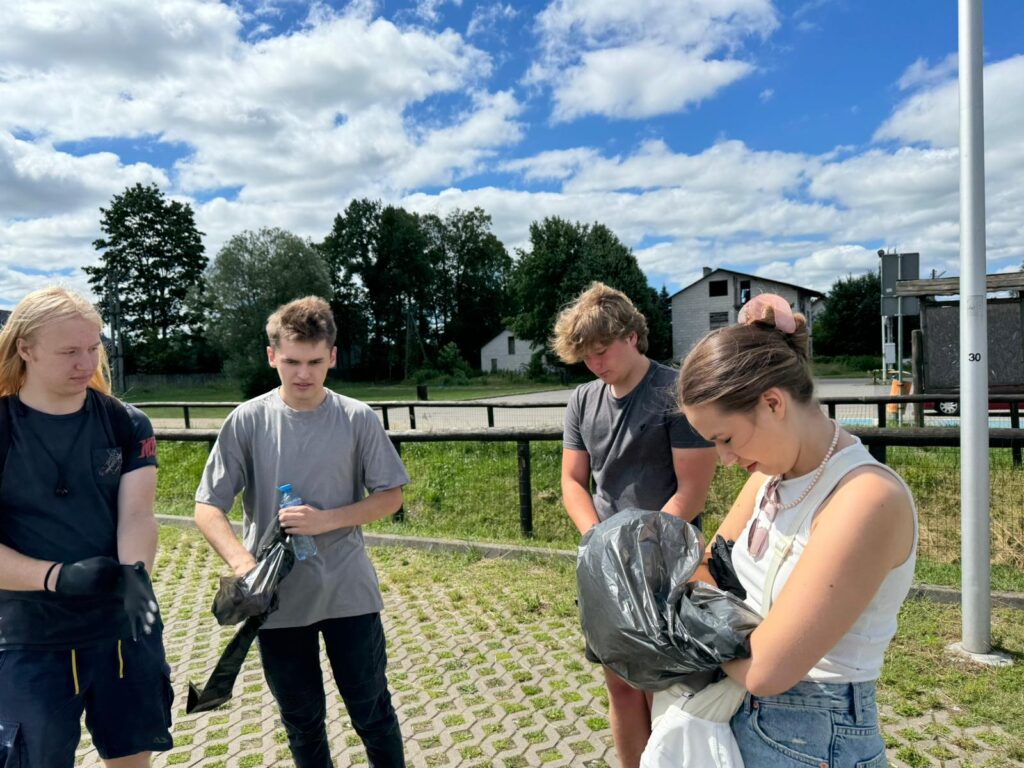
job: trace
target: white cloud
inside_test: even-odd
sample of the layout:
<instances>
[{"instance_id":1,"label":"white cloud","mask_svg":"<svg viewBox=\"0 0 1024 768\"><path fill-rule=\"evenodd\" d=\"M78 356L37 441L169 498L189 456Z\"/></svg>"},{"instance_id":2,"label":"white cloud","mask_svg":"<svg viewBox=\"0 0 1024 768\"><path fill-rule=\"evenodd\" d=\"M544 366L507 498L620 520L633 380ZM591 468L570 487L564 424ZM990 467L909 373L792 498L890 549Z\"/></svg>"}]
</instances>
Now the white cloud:
<instances>
[{"instance_id":1,"label":"white cloud","mask_svg":"<svg viewBox=\"0 0 1024 768\"><path fill-rule=\"evenodd\" d=\"M405 200L423 210L481 205L492 213L499 236L524 248L528 222L549 214L579 221L601 220L635 251L643 269L683 286L700 274L701 266L725 266L826 291L837 277L876 269L878 246L922 253L922 277L932 269L959 274L959 155L954 141L926 139L956 132L956 98L948 83L922 87L899 106L878 134L888 131L896 146L840 147L817 156L786 152L755 151L738 141L722 141L692 155L672 150L664 141L650 139L628 152L613 155L585 146L549 151L507 162L503 167L531 180L557 183L558 191L533 194L499 190L448 190L436 196L414 195ZM1013 127L1024 123L1024 57L1015 57L987 67L987 251L990 271L1018 268L1024 258L1024 188L1024 138Z\"/></svg>"},{"instance_id":2,"label":"white cloud","mask_svg":"<svg viewBox=\"0 0 1024 768\"><path fill-rule=\"evenodd\" d=\"M578 65L572 66L562 72L558 83L553 86L555 105L553 119L560 122L591 114L627 119L644 118L677 111L711 96L724 87L749 74L752 65L736 60L707 60L676 48L659 44L639 43L634 45L603 49L584 53Z\"/></svg>"},{"instance_id":3,"label":"white cloud","mask_svg":"<svg viewBox=\"0 0 1024 768\"><path fill-rule=\"evenodd\" d=\"M957 80L945 80L918 92L899 105L875 133L875 141L891 140L903 143L922 143L938 147L956 147L959 139L958 86ZM983 70L986 144L991 145L1007 142L1017 143L1024 114L1024 56L1016 56L988 65Z\"/></svg>"},{"instance_id":4,"label":"white cloud","mask_svg":"<svg viewBox=\"0 0 1024 768\"><path fill-rule=\"evenodd\" d=\"M264 4L242 17L240 8L206 0L175 0L149 5L116 0L71 3L5 2L5 32L0 38L0 203L8 226L20 218L39 216L58 225L63 217L84 215L92 222L86 243L98 236L98 208L128 184L154 182L170 193L189 195L222 188L241 188L236 203L221 201L195 206L211 257L225 238L247 226L277 225L322 238L332 218L354 195L393 196L418 185L447 185L479 169L499 148L520 140L519 103L511 92L486 90L491 58L450 30L403 29L372 14L373 3L353 3L340 13L317 3L293 30L250 42L240 38L245 23L278 16L280 4ZM166 170L141 163L126 165L110 150L77 156L59 150L60 142L92 141L102 148L114 137L176 148L177 164ZM0 260L10 266L22 264L28 249L0 244ZM71 265L91 263L97 256L78 242ZM66 264L66 254L58 249L47 262Z\"/></svg>"},{"instance_id":5,"label":"white cloud","mask_svg":"<svg viewBox=\"0 0 1024 768\"><path fill-rule=\"evenodd\" d=\"M958 55L954 53L949 55L932 67L925 58L918 58L906 69L897 82L899 90L909 90L924 86L932 86L943 82L956 75L958 71Z\"/></svg>"},{"instance_id":6,"label":"white cloud","mask_svg":"<svg viewBox=\"0 0 1024 768\"><path fill-rule=\"evenodd\" d=\"M319 4L289 30L251 35L264 21L273 22L292 0L272 0L244 13L235 5L187 0L138 5L117 0L62 3L8 3L0 49L0 304L55 278L85 288L80 266L97 260L91 243L99 234L99 209L128 184L155 182L176 199L191 201L210 256L234 233L274 225L318 240L352 197L380 198L425 213L480 206L493 217L495 232L509 248L528 247L529 224L546 216L607 224L635 253L647 273L678 287L695 279L703 266L725 266L826 291L837 276L874 269L878 246L922 252L922 269L959 273L957 87L941 64L915 63L902 74L902 100L875 133L876 143L814 154L769 150L728 138L684 151L661 137L654 121L621 142L617 133L562 132L553 146L534 122L540 107L506 84L511 74L500 52L486 53L455 32L400 26L381 18L372 0L351 4L341 13ZM561 115L657 114L686 108L754 67L742 48L750 37L769 35L778 21L768 0L639 0L635 3L582 0L551 3L536 21L542 48L530 81L550 89ZM986 66L987 225L990 271L1017 268L1024 259L1024 136L1024 55ZM477 6L469 25L481 36L512 16L512 3ZM154 159L173 141L177 161L128 162L112 152L123 144L154 148ZM698 84L687 77L731 62L746 69ZM496 170L509 185L469 188L466 180ZM86 141L102 148L78 157L62 141ZM239 188L235 199L206 199L220 188ZM121 28L145 43L117 45Z\"/></svg>"},{"instance_id":7,"label":"white cloud","mask_svg":"<svg viewBox=\"0 0 1024 768\"><path fill-rule=\"evenodd\" d=\"M779 25L771 0L636 0L626 3L603 0L555 0L537 16L536 27L542 54L527 73L526 83L552 87L554 121L567 121L590 113L619 118L636 118L675 112L708 97L753 71L753 64L731 56L740 50L745 39L754 36L766 37Z\"/></svg>"},{"instance_id":8,"label":"white cloud","mask_svg":"<svg viewBox=\"0 0 1024 768\"><path fill-rule=\"evenodd\" d=\"M516 18L519 13L511 3L496 2L490 5L477 5L474 9L466 31L466 37L472 37L490 33L499 29L501 25L509 22Z\"/></svg>"},{"instance_id":9,"label":"white cloud","mask_svg":"<svg viewBox=\"0 0 1024 768\"><path fill-rule=\"evenodd\" d=\"M661 140L652 140L642 144L631 156L588 159L575 176L565 182L568 191L677 187L698 192L726 192L744 197L764 191L778 192L797 189L804 181L804 174L815 161L803 155L780 152L753 152L740 141L723 141L696 155L674 153Z\"/></svg>"},{"instance_id":10,"label":"white cloud","mask_svg":"<svg viewBox=\"0 0 1024 768\"><path fill-rule=\"evenodd\" d=\"M545 151L531 157L508 161L500 166L501 170L522 174L527 181L561 181L578 174L584 166L599 159L599 155L595 150L588 148L575 148L567 150L555 150Z\"/></svg>"},{"instance_id":11,"label":"white cloud","mask_svg":"<svg viewBox=\"0 0 1024 768\"><path fill-rule=\"evenodd\" d=\"M88 295L88 283L80 268L81 264L91 262L93 253L92 242L99 234L97 223L99 211L95 210L78 214L9 221L0 224L0 300L8 305L15 303L25 292L58 282Z\"/></svg>"},{"instance_id":12,"label":"white cloud","mask_svg":"<svg viewBox=\"0 0 1024 768\"><path fill-rule=\"evenodd\" d=\"M116 155L106 152L79 157L56 151L50 145L19 140L5 132L0 132L0 208L6 216L14 219L43 216L54 210L72 210L92 203L137 182L166 184L167 179L162 170L143 164L124 166Z\"/></svg>"},{"instance_id":13,"label":"white cloud","mask_svg":"<svg viewBox=\"0 0 1024 768\"><path fill-rule=\"evenodd\" d=\"M430 23L436 23L440 18L440 13L439 9L445 4L449 3L457 7L462 6L462 0L417 0L415 12L417 16Z\"/></svg>"}]
</instances>

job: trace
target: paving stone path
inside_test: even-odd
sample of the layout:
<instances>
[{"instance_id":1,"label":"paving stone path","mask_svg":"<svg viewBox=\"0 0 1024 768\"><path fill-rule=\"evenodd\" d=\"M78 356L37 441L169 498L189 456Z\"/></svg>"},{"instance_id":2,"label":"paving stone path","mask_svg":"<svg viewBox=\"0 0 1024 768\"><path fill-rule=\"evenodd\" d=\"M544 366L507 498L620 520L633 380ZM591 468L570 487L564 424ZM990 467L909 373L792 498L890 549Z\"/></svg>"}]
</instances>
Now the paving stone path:
<instances>
[{"instance_id":1,"label":"paving stone path","mask_svg":"<svg viewBox=\"0 0 1024 768\"><path fill-rule=\"evenodd\" d=\"M606 701L600 672L582 658L582 640L569 597L559 606L513 605L505 594L475 595L456 581L405 580L402 568L408 560L429 562L432 555L388 548L370 550L379 570L386 606L384 621L389 643L389 677L405 737L408 765L465 767L580 766L587 768L617 768L606 717ZM219 628L208 611L219 574L224 572L217 557L194 531L165 531L154 581L166 623L165 642L174 680L174 749L153 759L154 766L202 766L206 768L245 768L292 765L275 707L263 679L255 647L242 670L233 700L213 713L184 715L186 681L203 684L235 627ZM1003 747L1007 739L995 728L958 728L954 713L928 713L910 721L883 710L891 764L907 768L1023 765L1008 758ZM337 767L366 765L365 755L330 682L328 730ZM102 765L85 732L76 764L88 768ZM544 578L544 564L531 566Z\"/></svg>"}]
</instances>

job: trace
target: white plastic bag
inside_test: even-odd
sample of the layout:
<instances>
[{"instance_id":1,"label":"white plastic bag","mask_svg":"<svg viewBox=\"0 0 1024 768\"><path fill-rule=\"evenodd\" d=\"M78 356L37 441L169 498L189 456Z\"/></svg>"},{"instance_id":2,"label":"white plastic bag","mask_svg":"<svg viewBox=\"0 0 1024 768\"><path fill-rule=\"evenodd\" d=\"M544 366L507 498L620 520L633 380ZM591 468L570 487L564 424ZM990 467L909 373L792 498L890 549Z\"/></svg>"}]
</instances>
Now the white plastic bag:
<instances>
[{"instance_id":1,"label":"white plastic bag","mask_svg":"<svg viewBox=\"0 0 1024 768\"><path fill-rule=\"evenodd\" d=\"M746 692L742 686L727 677L694 693L684 685L677 685L654 694L652 733L641 759L640 768L743 768L744 764L729 724L731 718L742 704Z\"/></svg>"}]
</instances>

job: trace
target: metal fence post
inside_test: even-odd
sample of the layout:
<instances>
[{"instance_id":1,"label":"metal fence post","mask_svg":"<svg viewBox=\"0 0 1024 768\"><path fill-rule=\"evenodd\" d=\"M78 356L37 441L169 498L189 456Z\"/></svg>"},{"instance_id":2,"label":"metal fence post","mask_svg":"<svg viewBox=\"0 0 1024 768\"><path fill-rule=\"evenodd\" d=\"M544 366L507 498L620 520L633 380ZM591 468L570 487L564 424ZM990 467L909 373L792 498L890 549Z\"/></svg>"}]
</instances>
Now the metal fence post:
<instances>
[{"instance_id":1,"label":"metal fence post","mask_svg":"<svg viewBox=\"0 0 1024 768\"><path fill-rule=\"evenodd\" d=\"M518 440L517 444L518 466L520 523L521 531L524 537L532 538L533 534L532 505L531 474L530 443L525 440Z\"/></svg>"},{"instance_id":2,"label":"metal fence post","mask_svg":"<svg viewBox=\"0 0 1024 768\"><path fill-rule=\"evenodd\" d=\"M399 523L404 522L405 517L404 504L395 512L392 517L393 521ZM400 458L402 453L402 446L400 441L392 440L393 445Z\"/></svg>"},{"instance_id":3,"label":"metal fence post","mask_svg":"<svg viewBox=\"0 0 1024 768\"><path fill-rule=\"evenodd\" d=\"M410 429L416 429L415 405L409 405L408 408L409 413Z\"/></svg>"},{"instance_id":4,"label":"metal fence post","mask_svg":"<svg viewBox=\"0 0 1024 768\"><path fill-rule=\"evenodd\" d=\"M383 426L386 431L390 430L388 411L388 406L381 406L382 414L382 418Z\"/></svg>"},{"instance_id":5,"label":"metal fence post","mask_svg":"<svg viewBox=\"0 0 1024 768\"><path fill-rule=\"evenodd\" d=\"M1012 429L1020 429L1020 402L1015 400L1010 403L1010 425ZM1012 462L1014 466L1019 467L1022 465L1022 452L1020 444L1015 442L1011 449L1012 455Z\"/></svg>"},{"instance_id":6,"label":"metal fence post","mask_svg":"<svg viewBox=\"0 0 1024 768\"><path fill-rule=\"evenodd\" d=\"M184 425L186 429L191 428L190 417L190 413L189 406L185 405L183 407L184 421Z\"/></svg>"},{"instance_id":7,"label":"metal fence post","mask_svg":"<svg viewBox=\"0 0 1024 768\"><path fill-rule=\"evenodd\" d=\"M885 443L876 444L875 442L868 445L868 450L871 456L881 463L886 465L887 451L887 447Z\"/></svg>"},{"instance_id":8,"label":"metal fence post","mask_svg":"<svg viewBox=\"0 0 1024 768\"><path fill-rule=\"evenodd\" d=\"M494 409L493 405L488 405L486 409L487 413L487 420L489 428L493 428L495 424L494 419Z\"/></svg>"}]
</instances>

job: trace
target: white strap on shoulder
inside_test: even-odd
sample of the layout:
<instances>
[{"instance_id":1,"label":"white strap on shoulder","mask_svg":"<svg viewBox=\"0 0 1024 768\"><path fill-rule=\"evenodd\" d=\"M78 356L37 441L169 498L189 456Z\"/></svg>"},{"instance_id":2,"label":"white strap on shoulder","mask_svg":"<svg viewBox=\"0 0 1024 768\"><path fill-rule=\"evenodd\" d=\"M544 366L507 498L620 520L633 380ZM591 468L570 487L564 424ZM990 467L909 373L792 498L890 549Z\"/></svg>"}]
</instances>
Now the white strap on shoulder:
<instances>
[{"instance_id":1,"label":"white strap on shoulder","mask_svg":"<svg viewBox=\"0 0 1024 768\"><path fill-rule=\"evenodd\" d=\"M772 545L772 558L766 572L762 595L762 617L767 616L773 601L773 593L775 581L783 563L792 551L794 539L809 518L813 516L824 503L844 477L858 467L868 465L878 465L877 461L864 451L855 451L843 450L833 457L820 482L808 495L802 504L804 508L801 514L796 517L787 531L781 533Z\"/></svg>"}]
</instances>

